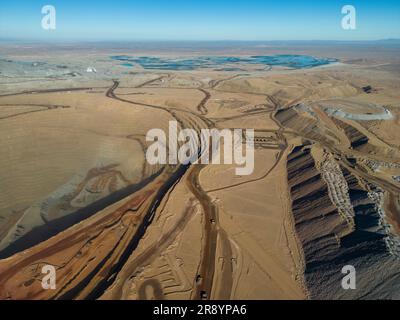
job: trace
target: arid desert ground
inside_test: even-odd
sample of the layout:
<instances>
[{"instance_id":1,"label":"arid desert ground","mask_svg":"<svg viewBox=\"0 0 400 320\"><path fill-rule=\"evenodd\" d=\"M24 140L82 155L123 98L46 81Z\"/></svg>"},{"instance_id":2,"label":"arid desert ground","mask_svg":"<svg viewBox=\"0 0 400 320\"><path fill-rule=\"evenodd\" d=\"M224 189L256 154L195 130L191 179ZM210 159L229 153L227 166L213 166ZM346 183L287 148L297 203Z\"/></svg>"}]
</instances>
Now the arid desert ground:
<instances>
[{"instance_id":1,"label":"arid desert ground","mask_svg":"<svg viewBox=\"0 0 400 320\"><path fill-rule=\"evenodd\" d=\"M0 48L0 299L367 299L400 298L400 45L388 42L371 43L281 45L232 44L224 46L178 46L92 44L48 45L5 43ZM181 129L254 129L255 165L252 175L235 175L235 164L150 165L146 159L146 133L155 127L167 131L170 120L177 121ZM293 55L326 59L327 63L308 66L250 61L248 57ZM43 265L53 265L57 272L56 290L46 290L42 288ZM357 289L342 289L342 267L352 265L357 272Z\"/></svg>"}]
</instances>

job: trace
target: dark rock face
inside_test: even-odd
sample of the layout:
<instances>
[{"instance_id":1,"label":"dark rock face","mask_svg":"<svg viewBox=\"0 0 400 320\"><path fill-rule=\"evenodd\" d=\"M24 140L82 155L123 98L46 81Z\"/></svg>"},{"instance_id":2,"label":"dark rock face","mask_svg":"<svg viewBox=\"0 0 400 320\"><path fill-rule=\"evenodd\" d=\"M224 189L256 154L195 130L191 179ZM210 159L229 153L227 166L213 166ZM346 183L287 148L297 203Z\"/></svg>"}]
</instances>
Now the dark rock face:
<instances>
[{"instance_id":1,"label":"dark rock face","mask_svg":"<svg viewBox=\"0 0 400 320\"><path fill-rule=\"evenodd\" d=\"M294 218L296 231L303 248L305 263L305 280L311 298L316 299L400 299L400 260L390 252L386 241L387 235L381 223L381 219L377 205L370 195L373 190L367 190L354 175L344 168L340 167L347 185L348 195L354 211L353 223L349 224L340 214L340 209L330 198L328 185L322 175L310 150L301 146L294 149L288 157L287 164L289 185L292 199L292 210ZM344 275L341 271L345 265L354 265L356 272L356 290L344 290L341 285Z\"/></svg>"},{"instance_id":2,"label":"dark rock face","mask_svg":"<svg viewBox=\"0 0 400 320\"><path fill-rule=\"evenodd\" d=\"M343 129L350 142L353 149L358 149L363 146L367 144L368 144L369 140L368 137L363 134L352 126L349 125L337 119L333 119L333 120L337 126Z\"/></svg>"}]
</instances>

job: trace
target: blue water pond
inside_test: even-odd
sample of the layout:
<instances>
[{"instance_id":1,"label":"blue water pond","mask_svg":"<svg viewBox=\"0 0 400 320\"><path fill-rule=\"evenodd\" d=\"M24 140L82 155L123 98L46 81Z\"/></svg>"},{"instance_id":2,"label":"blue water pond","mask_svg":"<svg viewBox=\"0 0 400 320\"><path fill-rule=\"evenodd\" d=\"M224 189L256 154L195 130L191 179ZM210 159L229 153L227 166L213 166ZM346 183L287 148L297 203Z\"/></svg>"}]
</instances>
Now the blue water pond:
<instances>
[{"instance_id":1,"label":"blue water pond","mask_svg":"<svg viewBox=\"0 0 400 320\"><path fill-rule=\"evenodd\" d=\"M116 56L111 56L111 59L123 62L121 66L129 67L133 67L136 63L145 69L166 70L194 70L202 68L222 68L222 70L231 71L241 70L239 69L240 64L253 64L269 66L281 66L296 69L309 68L329 64L337 61L336 59L320 58L304 55L284 55L262 56L236 57L215 56L187 58L176 59L172 58L150 57L137 57L122 55L118 55ZM234 67L236 64L238 68Z\"/></svg>"}]
</instances>

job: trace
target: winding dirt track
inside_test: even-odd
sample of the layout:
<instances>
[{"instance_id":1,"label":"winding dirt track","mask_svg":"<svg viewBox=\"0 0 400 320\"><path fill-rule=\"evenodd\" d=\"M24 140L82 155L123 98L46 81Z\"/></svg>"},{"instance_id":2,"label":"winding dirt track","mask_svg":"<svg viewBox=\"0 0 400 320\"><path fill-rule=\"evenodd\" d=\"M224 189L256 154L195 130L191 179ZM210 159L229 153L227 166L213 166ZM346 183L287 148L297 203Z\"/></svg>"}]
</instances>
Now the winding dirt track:
<instances>
[{"instance_id":1,"label":"winding dirt track","mask_svg":"<svg viewBox=\"0 0 400 320\"><path fill-rule=\"evenodd\" d=\"M217 207L212 202L207 194L200 185L198 180L199 174L204 166L198 165L192 168L187 179L189 188L199 201L202 207L205 216L204 223L204 240L200 265L199 264L198 278L203 279L196 284L196 289L191 298L200 299L205 297L209 298L211 294L212 288L215 265L215 255L217 244L217 228L218 224L217 215ZM177 113L165 107L135 102L120 98L113 92L118 88L119 82L114 80L113 86L106 92L106 96L123 102L159 109L167 112L173 116L180 124L184 128L189 128L185 124L183 120L178 117ZM206 95L198 105L196 109L204 115L207 113L206 104L210 98L210 93L203 89L199 89ZM157 250L155 248L147 253L139 262L143 263L149 257ZM197 113L190 113L194 116L202 120ZM133 270L138 267L140 263L128 269ZM121 288L119 288L119 295L122 294ZM176 226L173 231L180 227ZM160 80L156 78L154 81Z\"/></svg>"},{"instance_id":2,"label":"winding dirt track","mask_svg":"<svg viewBox=\"0 0 400 320\"><path fill-rule=\"evenodd\" d=\"M17 113L5 116L0 116L0 120L8 119L33 113L41 112L58 109L62 108L63 109L70 108L70 106L64 105L54 105L34 104L2 104L4 105L0 105L0 109L1 111L1 107L37 107L38 109L26 111L22 111Z\"/></svg>"},{"instance_id":3,"label":"winding dirt track","mask_svg":"<svg viewBox=\"0 0 400 320\"><path fill-rule=\"evenodd\" d=\"M198 111L203 115L207 114L208 113L208 109L206 108L206 104L210 98L211 96L209 92L204 89L200 88L199 89L200 91L205 94L205 96L198 105L197 108Z\"/></svg>"},{"instance_id":4,"label":"winding dirt track","mask_svg":"<svg viewBox=\"0 0 400 320\"><path fill-rule=\"evenodd\" d=\"M103 87L81 87L77 88L66 88L48 89L40 90L24 91L16 93L2 94L0 97L16 96L19 95L28 94L47 93L54 93L74 91L81 91L97 89L106 89Z\"/></svg>"},{"instance_id":5,"label":"winding dirt track","mask_svg":"<svg viewBox=\"0 0 400 320\"><path fill-rule=\"evenodd\" d=\"M216 190L204 191L199 182L199 175L204 165L193 166L189 165L168 166L164 169L162 178L150 182L143 191L138 191L138 196L133 198L133 203L128 203L95 223L85 228L78 228L77 232L66 230L70 235L66 238L61 235L58 240L57 236L52 240L54 244L49 247L44 245L43 249L38 248L28 255L19 257L19 263L5 270L0 266L2 277L0 284L5 285L10 281L17 271L30 265L38 265L53 255L62 254L63 250L68 250L81 241L85 241L82 248L93 241L100 241L103 231L120 224L124 225L123 219L131 219L135 222L123 234L110 253L98 262L89 260L81 269L75 270L75 274L70 275L71 279L63 285L60 291L48 297L58 299L97 299L112 285L116 285L117 289L114 293L114 298L121 298L123 294L123 284L114 282L120 272L131 274L142 265L146 264L181 232L192 216L192 211L187 212L183 218L162 238L163 245L149 248L131 265L124 269L129 258L137 246L151 223L160 204L168 195L177 183L185 176L186 182L189 189L198 200L202 207L204 216L203 223L204 228L202 250L197 276L194 280L194 290L192 294L192 299L210 299L212 291L218 238L220 238L223 251L227 256L231 255L231 248L226 234L219 225L218 212L218 206L214 204L208 193ZM206 105L211 96L209 92L202 88L196 88L206 94L196 107L199 113L132 101L120 97L114 92L120 84L118 80L113 80L112 86L108 88L105 94L108 98L117 100L124 103L156 109L166 112L180 124L181 128L192 128L184 116L188 114L195 119L196 125L208 128L215 127L214 122L204 116L208 113ZM229 188L265 178L268 174L274 170L283 156L287 146L286 140L283 134L283 128L273 116L279 105L275 102L275 108L270 113L271 118L278 126L277 135L284 142L285 146L280 152L276 162L272 168L261 177L235 185L225 187L217 190ZM24 94L63 92L94 89L93 88L67 88L32 91L3 95L8 96ZM232 284L232 278L227 268L221 275L225 285L221 297L228 299ZM162 76L142 83L137 88L143 87L166 77ZM139 198L146 202L135 210L135 217L130 217ZM0 290L0 297L7 299L9 295L8 290ZM34 298L36 293L30 293L30 298ZM89 240L83 240L90 234ZM225 80L220 80L214 87ZM79 251L73 259L77 259ZM144 199L142 194L146 195Z\"/></svg>"}]
</instances>

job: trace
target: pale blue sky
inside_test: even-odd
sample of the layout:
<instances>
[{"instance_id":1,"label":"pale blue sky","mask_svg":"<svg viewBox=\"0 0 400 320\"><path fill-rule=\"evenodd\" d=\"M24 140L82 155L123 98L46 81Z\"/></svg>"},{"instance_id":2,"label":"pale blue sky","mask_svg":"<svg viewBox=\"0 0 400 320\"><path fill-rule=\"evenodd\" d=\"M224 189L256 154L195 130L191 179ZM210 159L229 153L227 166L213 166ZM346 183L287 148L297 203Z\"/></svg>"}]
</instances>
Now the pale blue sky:
<instances>
[{"instance_id":1,"label":"pale blue sky","mask_svg":"<svg viewBox=\"0 0 400 320\"><path fill-rule=\"evenodd\" d=\"M42 1L34 0L20 0L8 1L0 0L0 38L40 39L55 40L77 39L88 40L221 40L369 40L393 38L400 38L400 0L360 1L340 1L334 0L317 2L313 1L274 1L262 0L232 1L205 0L201 1L161 0L142 1L130 0L99 1L55 0ZM41 28L41 7L48 4L55 5L57 16L57 29L53 31L46 31ZM357 13L357 30L342 30L341 25L341 7L347 4L355 6Z\"/></svg>"}]
</instances>

